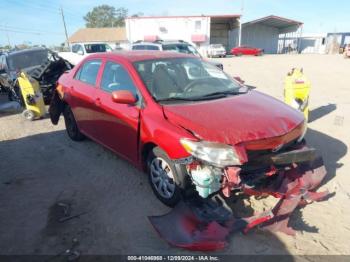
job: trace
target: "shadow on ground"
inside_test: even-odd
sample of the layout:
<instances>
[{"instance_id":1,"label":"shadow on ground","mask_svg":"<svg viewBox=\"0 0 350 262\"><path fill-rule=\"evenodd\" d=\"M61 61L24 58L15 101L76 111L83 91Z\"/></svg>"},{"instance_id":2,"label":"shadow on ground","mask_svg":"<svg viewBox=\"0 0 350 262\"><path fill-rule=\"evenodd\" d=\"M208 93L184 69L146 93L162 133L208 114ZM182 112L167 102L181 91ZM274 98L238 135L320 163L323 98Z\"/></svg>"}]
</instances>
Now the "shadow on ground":
<instances>
[{"instance_id":1,"label":"shadow on ground","mask_svg":"<svg viewBox=\"0 0 350 262\"><path fill-rule=\"evenodd\" d=\"M307 122L312 122L318 119L323 117L328 114L336 110L337 109L337 105L335 104L328 104L328 105L317 107L319 108L314 109L309 112L309 121Z\"/></svg>"},{"instance_id":2,"label":"shadow on ground","mask_svg":"<svg viewBox=\"0 0 350 262\"><path fill-rule=\"evenodd\" d=\"M190 252L170 247L157 236L147 219L148 215L160 215L168 212L168 208L162 205L153 195L148 184L147 177L128 163L90 140L79 143L68 140L64 130L0 142L1 169L0 188L0 249L2 254L62 254L74 244L74 248L82 254L191 254ZM232 236L230 245L223 251L212 254L288 254L287 248L274 234L253 232L245 236L238 234ZM335 177L337 168L342 165L338 160L347 153L347 146L340 141L317 131L310 129L307 134L307 140L323 154L328 173L325 183ZM66 221L58 222L64 216L62 209L57 209L60 202L68 205L70 209L69 215L82 214Z\"/></svg>"}]
</instances>

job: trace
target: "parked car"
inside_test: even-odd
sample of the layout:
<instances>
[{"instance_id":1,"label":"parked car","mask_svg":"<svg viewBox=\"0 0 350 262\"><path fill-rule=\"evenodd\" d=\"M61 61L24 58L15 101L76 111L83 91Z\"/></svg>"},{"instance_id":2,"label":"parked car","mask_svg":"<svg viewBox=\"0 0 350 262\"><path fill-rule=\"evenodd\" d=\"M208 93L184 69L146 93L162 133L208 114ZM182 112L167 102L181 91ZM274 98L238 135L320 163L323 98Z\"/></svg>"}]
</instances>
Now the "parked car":
<instances>
[{"instance_id":1,"label":"parked car","mask_svg":"<svg viewBox=\"0 0 350 262\"><path fill-rule=\"evenodd\" d=\"M252 47L246 46L238 46L240 47L235 47L231 49L230 53L233 55L237 56L246 55L251 55L260 56L264 54L264 50L259 48Z\"/></svg>"},{"instance_id":2,"label":"parked car","mask_svg":"<svg viewBox=\"0 0 350 262\"><path fill-rule=\"evenodd\" d=\"M221 44L210 44L207 50L207 56L210 57L225 57L226 55L226 51L225 47Z\"/></svg>"},{"instance_id":3,"label":"parked car","mask_svg":"<svg viewBox=\"0 0 350 262\"><path fill-rule=\"evenodd\" d=\"M45 48L30 48L32 49L18 50L9 52L5 52L0 55L0 87L8 93L8 97L10 101L17 101L22 103L19 87L16 82L18 72L23 71L32 77L39 81L46 103L48 103L52 95L52 91L54 90L56 82L59 77L64 71L68 70L73 66L50 50Z\"/></svg>"},{"instance_id":4,"label":"parked car","mask_svg":"<svg viewBox=\"0 0 350 262\"><path fill-rule=\"evenodd\" d=\"M172 51L181 53L190 54L198 57L202 59L204 59L195 47L190 44L186 42L181 40L177 41L168 41L158 40L154 42L150 42L138 41L133 44L131 48L133 50L151 50L156 51L154 50L165 51ZM208 62L214 65L223 70L223 64L219 62L210 60L212 61Z\"/></svg>"},{"instance_id":5,"label":"parked car","mask_svg":"<svg viewBox=\"0 0 350 262\"><path fill-rule=\"evenodd\" d=\"M69 52L61 52L57 53L63 58L68 61L73 65L75 65L79 63L82 59L91 54L95 53L108 52L112 52L112 48L107 44L105 43L101 43L93 42L91 43L76 43L71 45L71 51Z\"/></svg>"},{"instance_id":6,"label":"parked car","mask_svg":"<svg viewBox=\"0 0 350 262\"><path fill-rule=\"evenodd\" d=\"M275 181L277 176L265 175L265 172L283 172L308 151L303 140L306 130L303 114L278 100L257 91L252 90L241 84L216 67L194 56L173 52L146 51L128 52L95 54L88 57L70 71L60 77L54 98L50 107L51 120L55 125L59 120L59 116L63 112L67 133L72 140L81 141L86 136L108 148L148 173L150 184L156 196L166 205L173 206L179 201L183 192L189 190L196 192L203 198L220 192L225 182L226 170L231 167L239 168L239 185L250 188ZM272 168L271 156L285 156L289 151L292 155L289 159ZM299 152L295 148L304 149Z\"/></svg>"}]
</instances>

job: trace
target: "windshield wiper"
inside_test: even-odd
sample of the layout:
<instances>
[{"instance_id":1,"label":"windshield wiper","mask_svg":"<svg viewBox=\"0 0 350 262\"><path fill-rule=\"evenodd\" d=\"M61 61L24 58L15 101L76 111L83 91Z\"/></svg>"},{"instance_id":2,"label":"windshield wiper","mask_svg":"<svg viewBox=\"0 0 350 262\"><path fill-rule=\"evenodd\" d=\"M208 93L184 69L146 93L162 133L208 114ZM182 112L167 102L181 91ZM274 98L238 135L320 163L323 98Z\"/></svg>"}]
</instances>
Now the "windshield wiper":
<instances>
[{"instance_id":1,"label":"windshield wiper","mask_svg":"<svg viewBox=\"0 0 350 262\"><path fill-rule=\"evenodd\" d=\"M161 102L176 101L192 101L196 100L192 98L176 97L168 97L170 98L156 99L157 102Z\"/></svg>"},{"instance_id":2,"label":"windshield wiper","mask_svg":"<svg viewBox=\"0 0 350 262\"><path fill-rule=\"evenodd\" d=\"M229 91L220 91L207 94L201 97L209 98L207 97L211 97L224 96L233 95L243 94L247 93L247 90L240 90L242 91L236 90L231 90Z\"/></svg>"}]
</instances>

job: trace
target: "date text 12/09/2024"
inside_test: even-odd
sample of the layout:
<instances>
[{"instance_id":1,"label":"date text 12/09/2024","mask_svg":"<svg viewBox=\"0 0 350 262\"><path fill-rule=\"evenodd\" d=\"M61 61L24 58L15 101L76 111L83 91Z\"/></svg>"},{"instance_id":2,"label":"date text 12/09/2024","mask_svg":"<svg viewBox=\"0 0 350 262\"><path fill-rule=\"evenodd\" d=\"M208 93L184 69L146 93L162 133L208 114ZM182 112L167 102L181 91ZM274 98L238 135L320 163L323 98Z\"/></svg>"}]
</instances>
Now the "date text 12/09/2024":
<instances>
[{"instance_id":1,"label":"date text 12/09/2024","mask_svg":"<svg viewBox=\"0 0 350 262\"><path fill-rule=\"evenodd\" d=\"M192 255L188 256L181 256L173 255L175 256L169 255L167 256L128 256L127 259L129 261L219 261L219 258L216 256L199 255L195 256Z\"/></svg>"}]
</instances>

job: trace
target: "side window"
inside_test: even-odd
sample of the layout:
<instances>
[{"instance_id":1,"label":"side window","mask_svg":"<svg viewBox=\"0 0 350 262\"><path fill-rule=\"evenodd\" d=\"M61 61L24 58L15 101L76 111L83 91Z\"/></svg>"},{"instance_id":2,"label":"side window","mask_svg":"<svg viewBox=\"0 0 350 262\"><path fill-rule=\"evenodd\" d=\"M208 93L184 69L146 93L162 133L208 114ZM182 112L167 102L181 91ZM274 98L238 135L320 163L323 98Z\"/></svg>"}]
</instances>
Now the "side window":
<instances>
[{"instance_id":1,"label":"side window","mask_svg":"<svg viewBox=\"0 0 350 262\"><path fill-rule=\"evenodd\" d=\"M98 72L101 65L101 60L92 60L85 62L85 63L78 71L75 78L85 83L95 86Z\"/></svg>"},{"instance_id":2,"label":"side window","mask_svg":"<svg viewBox=\"0 0 350 262\"><path fill-rule=\"evenodd\" d=\"M159 50L161 49L157 46L153 45L150 45L146 46L146 49L149 50Z\"/></svg>"},{"instance_id":3,"label":"side window","mask_svg":"<svg viewBox=\"0 0 350 262\"><path fill-rule=\"evenodd\" d=\"M134 85L132 80L128 73L124 68L124 67L119 64L112 62L107 62L105 66L101 82L101 89L107 92L112 92L118 90L128 90L132 92L136 97L137 94L137 89Z\"/></svg>"},{"instance_id":4,"label":"side window","mask_svg":"<svg viewBox=\"0 0 350 262\"><path fill-rule=\"evenodd\" d=\"M83 55L84 53L83 47L79 44L75 44L77 45L72 46L72 52L75 53L79 53L77 52L81 51Z\"/></svg>"},{"instance_id":5,"label":"side window","mask_svg":"<svg viewBox=\"0 0 350 262\"><path fill-rule=\"evenodd\" d=\"M133 46L132 49L135 50L145 50L146 48L146 46L144 45L135 45L137 46Z\"/></svg>"},{"instance_id":6,"label":"side window","mask_svg":"<svg viewBox=\"0 0 350 262\"><path fill-rule=\"evenodd\" d=\"M73 53L77 53L79 45L73 45L72 47L72 51Z\"/></svg>"}]
</instances>

